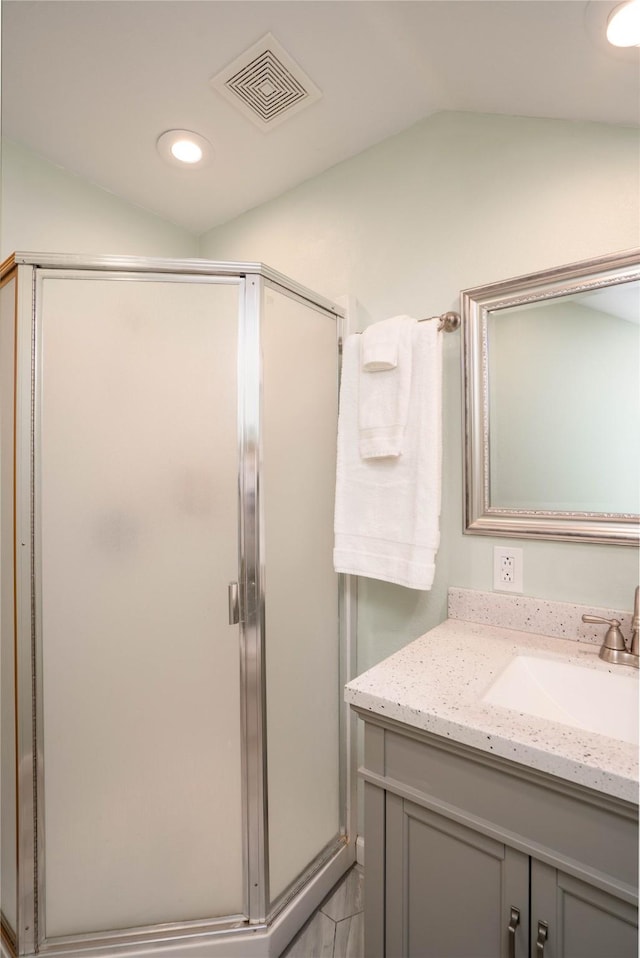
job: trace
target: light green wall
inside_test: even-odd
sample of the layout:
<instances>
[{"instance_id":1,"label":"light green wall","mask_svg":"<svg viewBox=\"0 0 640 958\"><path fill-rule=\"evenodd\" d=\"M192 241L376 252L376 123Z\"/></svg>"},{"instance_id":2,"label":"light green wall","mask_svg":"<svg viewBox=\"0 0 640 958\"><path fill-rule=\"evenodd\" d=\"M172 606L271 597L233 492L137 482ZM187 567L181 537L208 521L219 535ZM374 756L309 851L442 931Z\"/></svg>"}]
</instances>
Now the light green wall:
<instances>
[{"instance_id":1,"label":"light green wall","mask_svg":"<svg viewBox=\"0 0 640 958\"><path fill-rule=\"evenodd\" d=\"M360 326L401 312L421 317L458 307L461 289L640 245L640 140L637 131L609 125L442 112L202 237L200 255L213 258L264 261L331 298L348 295L358 300ZM462 467L460 334L444 339L444 444L442 538L433 590L425 594L361 578L359 668L368 667L445 618L448 585L490 590L492 586L492 554L498 538L462 536ZM524 549L524 592L529 595L630 610L638 570L638 550L622 547L509 540Z\"/></svg>"},{"instance_id":2,"label":"light green wall","mask_svg":"<svg viewBox=\"0 0 640 958\"><path fill-rule=\"evenodd\" d=\"M348 294L359 301L358 324L363 325L403 311L420 317L457 307L460 289L640 244L640 145L637 131L604 125L465 114L439 114L201 238L201 244L188 232L129 204L5 140L2 151L2 258L16 249L62 252L262 260L331 298ZM492 583L492 552L499 539L463 537L459 334L445 336L444 435L444 473L442 539L433 591L424 594L364 579L360 583L360 667L373 663L441 621L446 616L446 591L449 584L490 590ZM514 543L523 547L526 594L629 609L638 571L638 553L632 549L525 541Z\"/></svg>"},{"instance_id":3,"label":"light green wall","mask_svg":"<svg viewBox=\"0 0 640 958\"><path fill-rule=\"evenodd\" d=\"M192 257L198 254L198 239L193 234L145 210L131 205L120 198L47 161L16 143L4 139L2 143L2 181L0 233L0 261L16 251L180 257Z\"/></svg>"}]
</instances>

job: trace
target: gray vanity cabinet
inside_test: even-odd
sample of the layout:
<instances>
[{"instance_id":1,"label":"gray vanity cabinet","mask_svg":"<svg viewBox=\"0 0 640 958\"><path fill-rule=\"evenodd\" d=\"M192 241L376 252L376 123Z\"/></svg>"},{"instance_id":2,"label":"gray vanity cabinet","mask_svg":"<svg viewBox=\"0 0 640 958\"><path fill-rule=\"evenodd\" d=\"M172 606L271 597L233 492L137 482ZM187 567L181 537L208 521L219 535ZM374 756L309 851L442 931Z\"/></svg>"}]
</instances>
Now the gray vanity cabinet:
<instances>
[{"instance_id":1,"label":"gray vanity cabinet","mask_svg":"<svg viewBox=\"0 0 640 958\"><path fill-rule=\"evenodd\" d=\"M511 902L528 902L529 868L527 856L490 837L445 816L388 792L386 796L386 954L390 956L423 956L427 958L494 958L508 954L504 949L504 929L509 924ZM524 955L527 945L521 921L513 930L520 941L518 954Z\"/></svg>"},{"instance_id":2,"label":"gray vanity cabinet","mask_svg":"<svg viewBox=\"0 0 640 958\"><path fill-rule=\"evenodd\" d=\"M548 938L543 954L560 958L631 958L638 955L637 907L629 902L536 859L531 858L531 916L548 916ZM535 945L538 932L537 925L532 930L532 955L536 955Z\"/></svg>"},{"instance_id":3,"label":"gray vanity cabinet","mask_svg":"<svg viewBox=\"0 0 640 958\"><path fill-rule=\"evenodd\" d=\"M637 954L637 806L373 714L358 710L365 721L365 762L360 771L365 783L365 953L368 958L635 958Z\"/></svg>"}]
</instances>

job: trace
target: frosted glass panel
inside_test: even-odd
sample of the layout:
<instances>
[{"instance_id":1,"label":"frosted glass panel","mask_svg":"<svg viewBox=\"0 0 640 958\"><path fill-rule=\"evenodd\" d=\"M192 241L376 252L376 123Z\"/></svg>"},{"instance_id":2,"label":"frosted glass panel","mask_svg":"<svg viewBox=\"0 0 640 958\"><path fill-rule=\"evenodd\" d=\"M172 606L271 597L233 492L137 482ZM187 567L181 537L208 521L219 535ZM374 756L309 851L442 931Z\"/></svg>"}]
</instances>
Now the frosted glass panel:
<instances>
[{"instance_id":1,"label":"frosted glass panel","mask_svg":"<svg viewBox=\"0 0 640 958\"><path fill-rule=\"evenodd\" d=\"M46 934L52 936L241 913L243 905L238 633L228 624L227 583L237 577L236 335L238 287L224 284L67 277L44 279L42 322L41 504L42 608Z\"/></svg>"},{"instance_id":2,"label":"frosted glass panel","mask_svg":"<svg viewBox=\"0 0 640 958\"><path fill-rule=\"evenodd\" d=\"M263 332L264 387L264 504L265 512L267 731L270 880L270 899L274 900L339 832L339 670L338 585L332 562L337 404L337 352L335 320L274 291L267 291Z\"/></svg>"},{"instance_id":3,"label":"frosted glass panel","mask_svg":"<svg viewBox=\"0 0 640 958\"><path fill-rule=\"evenodd\" d=\"M0 784L1 829L0 834L0 879L2 916L15 933L17 917L16 804L15 694L14 687L14 567L13 563L14 429L14 356L15 334L15 279L6 283L0 290L0 628L1 779Z\"/></svg>"}]
</instances>

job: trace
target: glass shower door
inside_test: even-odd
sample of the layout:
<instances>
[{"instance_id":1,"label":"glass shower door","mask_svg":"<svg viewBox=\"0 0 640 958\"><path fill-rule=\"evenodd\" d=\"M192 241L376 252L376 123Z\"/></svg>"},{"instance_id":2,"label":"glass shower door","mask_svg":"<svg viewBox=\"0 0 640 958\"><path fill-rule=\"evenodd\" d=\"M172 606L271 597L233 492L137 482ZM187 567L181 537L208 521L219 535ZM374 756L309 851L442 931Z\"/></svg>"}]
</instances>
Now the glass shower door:
<instances>
[{"instance_id":1,"label":"glass shower door","mask_svg":"<svg viewBox=\"0 0 640 958\"><path fill-rule=\"evenodd\" d=\"M265 632L269 862L269 898L272 906L340 836L340 644L337 577L332 565L338 375L336 316L267 286L262 324L264 465L263 480L264 548L267 583L265 594Z\"/></svg>"},{"instance_id":2,"label":"glass shower door","mask_svg":"<svg viewBox=\"0 0 640 958\"><path fill-rule=\"evenodd\" d=\"M41 275L36 453L36 522L40 575L38 641L44 793L39 799L45 834L39 838L46 938L167 923L198 921L244 914L239 653L238 626L228 625L227 585L238 575L237 325L240 281L222 278L45 271Z\"/></svg>"}]
</instances>

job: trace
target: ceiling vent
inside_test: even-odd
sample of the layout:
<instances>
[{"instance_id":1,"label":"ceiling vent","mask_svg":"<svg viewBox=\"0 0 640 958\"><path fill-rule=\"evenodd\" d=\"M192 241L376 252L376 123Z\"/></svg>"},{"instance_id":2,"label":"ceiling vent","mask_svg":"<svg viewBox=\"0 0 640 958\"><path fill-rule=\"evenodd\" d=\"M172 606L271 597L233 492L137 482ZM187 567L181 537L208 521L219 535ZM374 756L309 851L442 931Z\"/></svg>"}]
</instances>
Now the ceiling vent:
<instances>
[{"instance_id":1,"label":"ceiling vent","mask_svg":"<svg viewBox=\"0 0 640 958\"><path fill-rule=\"evenodd\" d=\"M210 81L214 88L264 131L269 131L318 100L322 95L320 91L270 33L237 58Z\"/></svg>"}]
</instances>

